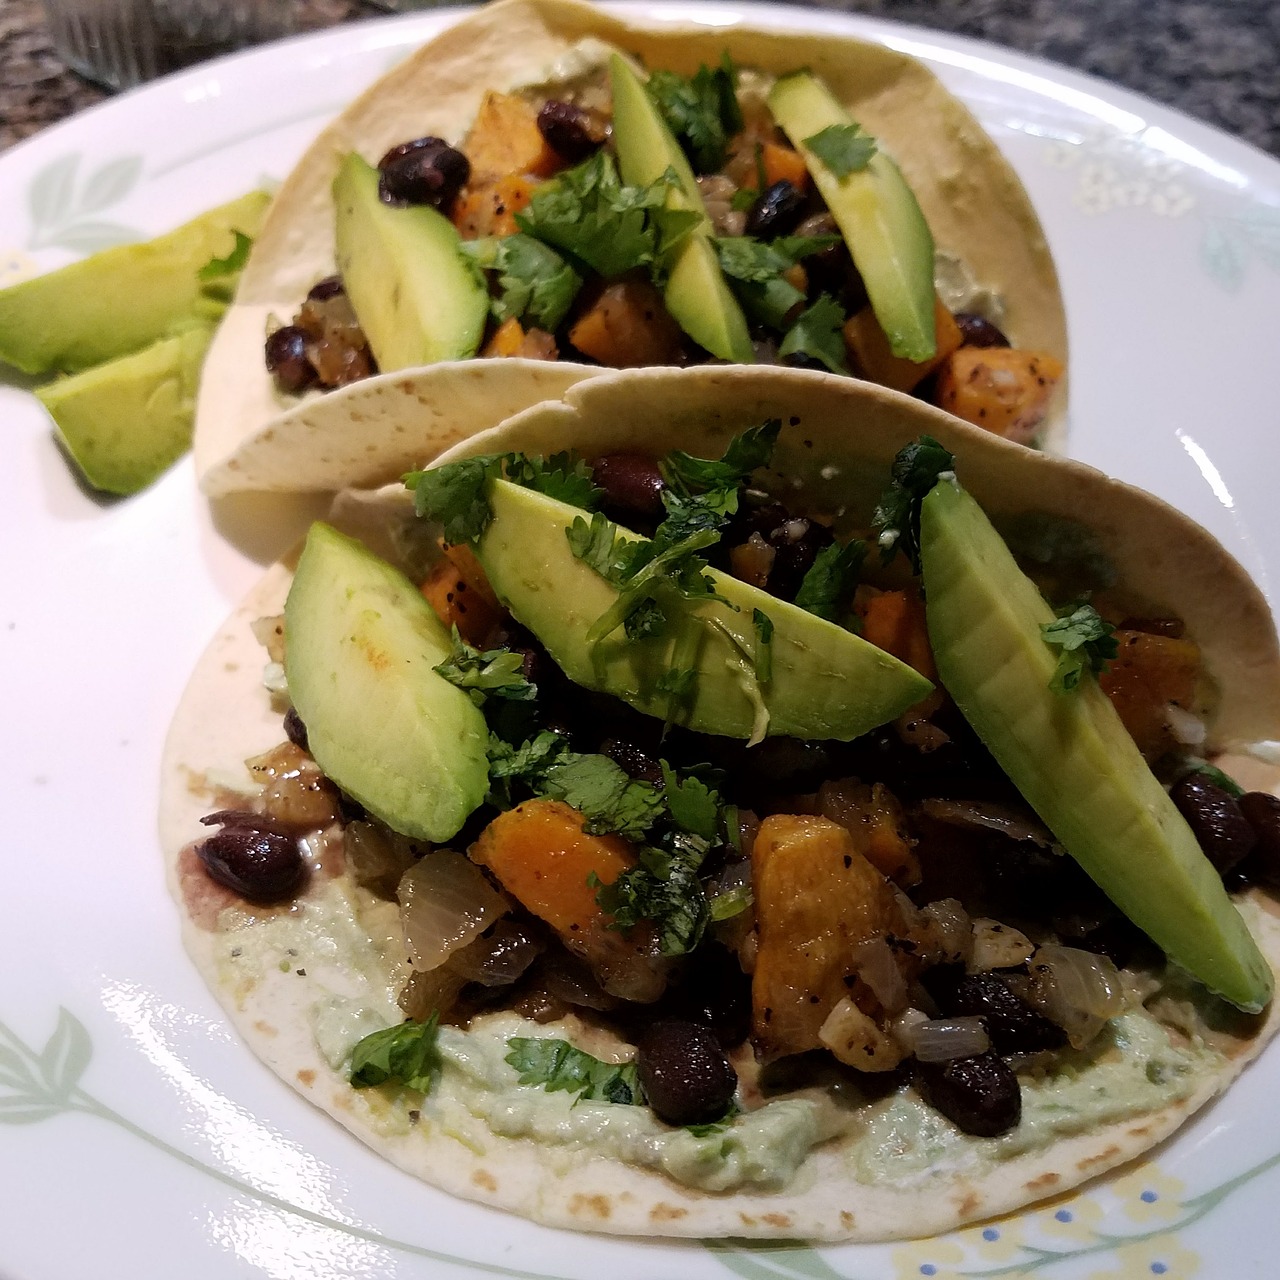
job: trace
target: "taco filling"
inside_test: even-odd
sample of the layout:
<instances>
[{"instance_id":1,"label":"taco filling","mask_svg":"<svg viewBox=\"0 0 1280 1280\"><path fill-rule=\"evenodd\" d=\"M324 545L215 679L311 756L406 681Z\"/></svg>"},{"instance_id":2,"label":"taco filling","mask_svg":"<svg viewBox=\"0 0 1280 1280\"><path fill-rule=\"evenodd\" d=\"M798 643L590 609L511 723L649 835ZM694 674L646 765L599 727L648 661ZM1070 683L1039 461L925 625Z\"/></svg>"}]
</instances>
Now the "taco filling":
<instances>
[{"instance_id":1,"label":"taco filling","mask_svg":"<svg viewBox=\"0 0 1280 1280\"><path fill-rule=\"evenodd\" d=\"M1254 941L1266 914L1246 889L1280 887L1280 800L1242 789L1203 757L1217 692L1180 617L1134 612L1089 556L1013 556L963 486L964 466L929 436L902 450L875 510L814 510L769 467L781 424L773 420L734 438L719 459L615 451L593 459L508 453L465 458L408 477L418 519L397 520L390 540L412 581L328 525L313 528L281 616L260 620L288 742L250 763L260 794L225 796L204 821L219 830L183 850L180 877L189 910L219 930L218 981L245 993L271 970L318 966L307 1024L319 1053L389 1143L435 1131L501 1170L495 1139L592 1154L663 1178L668 1231L879 1237L917 1233L1059 1191L1104 1165L1055 1166L1055 1149L1139 1117L1181 1114L1218 1089L1259 1043L1273 978ZM767 1214L771 1194L817 1195L823 1179L888 1194L949 1178L978 1183L1032 1155L1053 1175L932 1217ZM683 1223L682 1191L751 1194L750 1214ZM554 1212L516 1194L497 1202L584 1227L637 1230L625 1213ZM485 1195L476 1172L463 1194Z\"/></svg>"},{"instance_id":2,"label":"taco filling","mask_svg":"<svg viewBox=\"0 0 1280 1280\"><path fill-rule=\"evenodd\" d=\"M593 36L569 46L546 82L487 94L464 137L453 142L432 135L396 140L374 165L352 150L341 159L333 185L337 273L315 281L287 323L276 321L265 343L265 363L281 393L342 386L375 373L471 356L562 359L614 368L718 361L778 363L856 376L921 397L988 430L1025 442L1035 435L1064 367L1053 351L1016 349L1001 329L1001 300L976 285L959 260L935 254L934 239L916 196L887 150L857 123L819 76L803 70L777 76L721 59L687 76L662 68L650 70Z\"/></svg>"}]
</instances>

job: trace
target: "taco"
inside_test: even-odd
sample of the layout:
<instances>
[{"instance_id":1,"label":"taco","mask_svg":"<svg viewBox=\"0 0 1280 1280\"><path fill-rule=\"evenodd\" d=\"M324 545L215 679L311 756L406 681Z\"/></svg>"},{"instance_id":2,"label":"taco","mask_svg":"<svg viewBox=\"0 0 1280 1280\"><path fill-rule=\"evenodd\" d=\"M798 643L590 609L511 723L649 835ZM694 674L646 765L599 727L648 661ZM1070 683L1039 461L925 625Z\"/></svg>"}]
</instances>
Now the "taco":
<instances>
[{"instance_id":1,"label":"taco","mask_svg":"<svg viewBox=\"0 0 1280 1280\"><path fill-rule=\"evenodd\" d=\"M1280 807L1259 754L1280 735L1280 653L1265 601L1240 568L1206 532L1160 501L1078 464L1037 454L871 385L774 369L710 368L602 374L451 452L405 487L343 498L334 519L364 540L316 525L300 558L275 568L214 640L184 696L167 743L161 831L188 947L247 1041L285 1080L402 1168L446 1190L559 1226L620 1233L876 1240L939 1232L1059 1193L1150 1148L1225 1087L1276 1030L1271 975L1280 958L1280 922L1266 886L1278 883Z\"/></svg>"},{"instance_id":2,"label":"taco","mask_svg":"<svg viewBox=\"0 0 1280 1280\"><path fill-rule=\"evenodd\" d=\"M418 383L445 418L471 428L469 399L458 396L452 361L510 357L592 368L719 361L785 363L855 375L927 397L991 430L1026 440L1062 409L1066 333L1057 279L1041 228L1016 175L964 106L921 64L889 48L856 40L735 26L646 27L567 0L508 0L476 10L382 78L321 133L281 188L207 363L198 412L197 464L209 493L256 484L253 466L222 467L239 443L300 403L331 396L327 430L361 440L380 431L340 389L373 376L430 364L435 375ZM335 466L331 488L352 482Z\"/></svg>"}]
</instances>

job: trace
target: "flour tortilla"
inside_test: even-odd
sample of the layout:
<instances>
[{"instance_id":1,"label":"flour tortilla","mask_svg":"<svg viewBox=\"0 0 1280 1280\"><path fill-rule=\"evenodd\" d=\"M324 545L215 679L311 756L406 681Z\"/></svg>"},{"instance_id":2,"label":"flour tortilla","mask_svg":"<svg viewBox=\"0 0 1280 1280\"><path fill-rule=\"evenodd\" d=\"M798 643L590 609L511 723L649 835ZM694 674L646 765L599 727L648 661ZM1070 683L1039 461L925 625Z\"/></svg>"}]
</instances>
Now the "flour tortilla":
<instances>
[{"instance_id":1,"label":"flour tortilla","mask_svg":"<svg viewBox=\"0 0 1280 1280\"><path fill-rule=\"evenodd\" d=\"M889 48L848 38L731 26L650 25L621 19L572 0L502 0L474 11L380 79L324 129L280 188L250 255L235 300L209 349L197 407L194 453L203 489L212 496L241 488L334 490L392 474L397 442L379 425L383 397L394 394L397 375L379 391L369 384L299 398L280 394L264 365L262 346L270 321L288 322L314 282L335 270L332 182L341 158L354 149L372 163L397 142L431 133L457 143L463 138L487 89L507 91L544 81L574 43L588 36L614 44L653 66L690 73L728 52L738 65L778 73L809 67L826 81L850 112L894 156L919 200L940 254L952 255L1004 304L1001 324L1016 345L1066 358L1066 327L1058 281L1043 231L1015 173L970 113L923 65ZM486 392L459 387L455 367L441 364L415 383L415 393L447 415L456 436L496 424ZM509 360L473 362L509 380L496 394L510 399L531 372L506 370ZM524 406L565 389L551 385L565 365L527 386ZM1044 432L1050 444L1062 426L1065 383ZM322 442L304 469L290 470L312 439ZM259 436L284 413L273 437ZM368 473L350 470L360 459L370 463Z\"/></svg>"},{"instance_id":2,"label":"flour tortilla","mask_svg":"<svg viewBox=\"0 0 1280 1280\"><path fill-rule=\"evenodd\" d=\"M857 1182L840 1138L814 1148L786 1190L708 1194L602 1156L489 1135L479 1150L446 1133L427 1101L402 1103L398 1131L387 1120L395 1110L377 1090L354 1091L324 1059L312 1039L308 1010L329 992L354 993L353 975L334 963L322 939L281 967L269 962L249 981L227 961L229 943L271 928L281 909L237 910L212 918L187 844L206 833L198 818L222 803L220 787L252 790L241 761L281 741L280 716L260 683L263 655L249 628L255 618L280 613L291 575L286 564L269 573L206 651L179 708L166 750L161 827L171 886L182 909L187 947L248 1043L283 1079L400 1167L443 1190L562 1227L637 1235L772 1237L865 1241L929 1235L1013 1210L1071 1187L1147 1151L1222 1090L1260 1050L1278 1026L1275 1006L1258 1019L1254 1036L1227 1042L1219 1065L1203 1073L1183 1100L1016 1156L978 1174L953 1170L899 1185ZM454 453L575 448L587 456L642 444L657 454L676 446L716 456L732 434L769 416L784 421L773 470L817 509L840 510L839 494L860 496L864 464L878 486L892 454L923 431L955 451L961 481L999 519L1037 509L1067 516L1085 512L1113 555L1120 580L1184 618L1221 690L1213 738L1224 744L1280 737L1280 654L1265 603L1232 560L1206 533L1155 499L1079 465L1034 454L894 394L839 378L813 379L783 370L722 368L685 372L638 371L602 376L571 389L563 403L538 406ZM1260 893L1241 906L1274 970L1280 970L1280 914ZM322 893L346 892L343 879L316 877L300 904L304 914ZM399 974L389 962L376 981L390 1002ZM403 490L360 504L400 508ZM552 1025L538 1033L573 1037L576 1028ZM405 1105L422 1109L416 1124L403 1119Z\"/></svg>"}]
</instances>

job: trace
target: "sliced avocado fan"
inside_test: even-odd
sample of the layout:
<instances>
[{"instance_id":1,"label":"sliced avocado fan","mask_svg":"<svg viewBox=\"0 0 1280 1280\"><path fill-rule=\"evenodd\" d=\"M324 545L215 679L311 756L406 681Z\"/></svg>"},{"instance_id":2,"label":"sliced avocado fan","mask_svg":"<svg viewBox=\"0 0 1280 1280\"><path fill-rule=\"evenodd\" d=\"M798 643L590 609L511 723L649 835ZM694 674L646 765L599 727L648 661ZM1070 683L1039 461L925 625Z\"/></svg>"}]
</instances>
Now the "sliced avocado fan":
<instances>
[{"instance_id":1,"label":"sliced avocado fan","mask_svg":"<svg viewBox=\"0 0 1280 1280\"><path fill-rule=\"evenodd\" d=\"M581 509L502 479L488 484L492 518L475 548L495 593L517 619L537 636L563 671L578 685L619 698L644 713L670 720L692 730L753 740L764 733L815 739L850 740L890 720L926 696L933 687L924 676L846 629L716 570L706 570L718 597L683 607L659 634L631 640L621 627L594 643L589 633L619 600L619 590L572 552L566 533L584 514ZM675 667L693 671L687 692L676 700L663 681ZM756 621L757 612L772 624L767 678L760 657L761 634ZM637 538L619 527L618 536Z\"/></svg>"},{"instance_id":2,"label":"sliced avocado fan","mask_svg":"<svg viewBox=\"0 0 1280 1280\"><path fill-rule=\"evenodd\" d=\"M1147 765L1103 690L1089 673L1067 694L1049 688L1058 659L1040 633L1056 617L973 498L944 478L925 496L920 513L920 547L928 629L941 681L988 749L1061 844L1120 910L1178 964L1213 991L1249 1013L1261 1010L1272 997L1272 972L1185 820Z\"/></svg>"}]
</instances>

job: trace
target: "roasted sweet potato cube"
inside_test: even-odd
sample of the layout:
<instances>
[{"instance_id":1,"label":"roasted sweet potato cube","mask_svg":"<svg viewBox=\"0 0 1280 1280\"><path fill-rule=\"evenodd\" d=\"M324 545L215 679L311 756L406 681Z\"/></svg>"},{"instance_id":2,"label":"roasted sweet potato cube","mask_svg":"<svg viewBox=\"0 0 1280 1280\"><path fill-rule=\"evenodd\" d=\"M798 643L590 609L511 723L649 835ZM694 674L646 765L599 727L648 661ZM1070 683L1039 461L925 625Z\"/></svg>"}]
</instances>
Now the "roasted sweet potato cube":
<instances>
[{"instance_id":1,"label":"roasted sweet potato cube","mask_svg":"<svg viewBox=\"0 0 1280 1280\"><path fill-rule=\"evenodd\" d=\"M447 628L456 626L463 639L469 644L480 645L486 636L499 621L503 612L474 553L467 546L452 546L444 548L443 558L434 565L421 587L422 593Z\"/></svg>"},{"instance_id":2,"label":"roasted sweet potato cube","mask_svg":"<svg viewBox=\"0 0 1280 1280\"><path fill-rule=\"evenodd\" d=\"M859 852L881 873L903 886L915 884L920 880L920 867L913 851L913 843L908 836L902 807L894 795L881 782L868 785L854 778L824 782L817 793L817 808L820 815L837 823L848 831Z\"/></svg>"},{"instance_id":3,"label":"roasted sweet potato cube","mask_svg":"<svg viewBox=\"0 0 1280 1280\"><path fill-rule=\"evenodd\" d=\"M826 818L803 815L771 815L762 822L753 847L753 888L759 941L752 983L753 1037L764 1061L821 1047L819 1032L829 1013L858 986L853 953L860 944L879 936L905 936L906 928L891 885L859 851L848 829Z\"/></svg>"},{"instance_id":4,"label":"roasted sweet potato cube","mask_svg":"<svg viewBox=\"0 0 1280 1280\"><path fill-rule=\"evenodd\" d=\"M895 390L910 391L960 346L963 336L951 313L939 298L935 298L936 353L930 360L916 362L894 355L890 348L889 342L869 304L846 321L843 329L844 342L857 372L866 379Z\"/></svg>"},{"instance_id":5,"label":"roasted sweet potato cube","mask_svg":"<svg viewBox=\"0 0 1280 1280\"><path fill-rule=\"evenodd\" d=\"M542 798L526 801L492 820L469 851L472 860L490 869L504 888L523 907L549 924L567 947L590 965L607 990L634 1000L654 1000L665 983L661 967L653 963L648 933L639 927L626 934L609 927L610 919L596 901L595 881L609 885L637 862L631 845L619 836L586 833L583 814L563 802Z\"/></svg>"},{"instance_id":6,"label":"roasted sweet potato cube","mask_svg":"<svg viewBox=\"0 0 1280 1280\"><path fill-rule=\"evenodd\" d=\"M802 192L807 188L809 179L808 172L803 156L793 148L766 141L761 148L761 162L767 184L771 185L784 180L789 182Z\"/></svg>"},{"instance_id":7,"label":"roasted sweet potato cube","mask_svg":"<svg viewBox=\"0 0 1280 1280\"><path fill-rule=\"evenodd\" d=\"M1199 709L1198 694L1201 666L1200 648L1191 640L1133 630L1116 630L1119 654L1099 681L1145 758L1152 761L1180 746L1170 726L1169 706L1194 714Z\"/></svg>"},{"instance_id":8,"label":"roasted sweet potato cube","mask_svg":"<svg viewBox=\"0 0 1280 1280\"><path fill-rule=\"evenodd\" d=\"M1009 348L962 347L952 353L938 369L937 404L946 411L1004 437L1024 443L1030 440L1045 414L1055 386L1064 372L1062 363L1050 354Z\"/></svg>"},{"instance_id":9,"label":"roasted sweet potato cube","mask_svg":"<svg viewBox=\"0 0 1280 1280\"><path fill-rule=\"evenodd\" d=\"M562 158L548 146L537 125L537 110L533 105L516 96L490 90L486 93L474 122L461 147L470 162L473 174L497 176L513 174L530 174L545 178L565 166Z\"/></svg>"},{"instance_id":10,"label":"roasted sweet potato cube","mask_svg":"<svg viewBox=\"0 0 1280 1280\"><path fill-rule=\"evenodd\" d=\"M470 182L459 195L453 207L452 220L464 241L491 236L505 236L513 234L519 229L514 216L527 207L537 184L526 176L507 175L500 178L483 178Z\"/></svg>"},{"instance_id":11,"label":"roasted sweet potato cube","mask_svg":"<svg viewBox=\"0 0 1280 1280\"><path fill-rule=\"evenodd\" d=\"M678 325L667 310L658 290L646 280L625 278L607 286L592 305L583 313L570 330L569 339L577 349L603 365L618 368L673 364L679 361L682 348L682 336Z\"/></svg>"}]
</instances>

